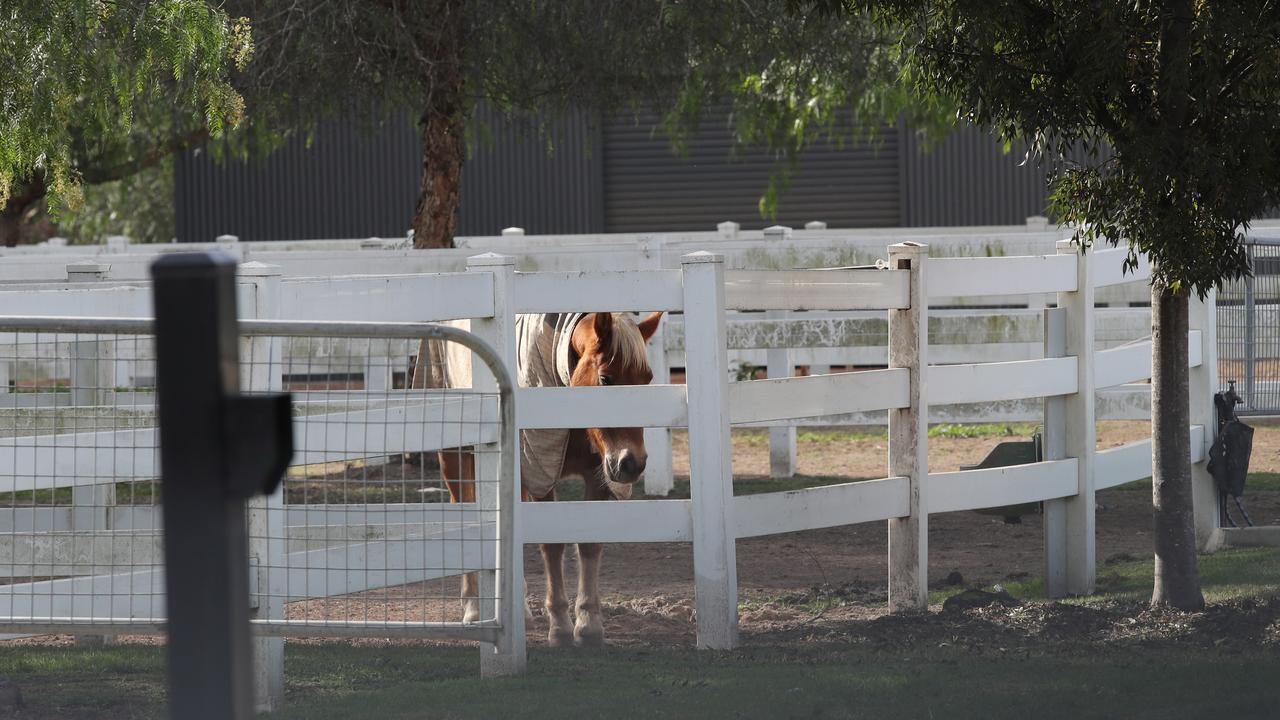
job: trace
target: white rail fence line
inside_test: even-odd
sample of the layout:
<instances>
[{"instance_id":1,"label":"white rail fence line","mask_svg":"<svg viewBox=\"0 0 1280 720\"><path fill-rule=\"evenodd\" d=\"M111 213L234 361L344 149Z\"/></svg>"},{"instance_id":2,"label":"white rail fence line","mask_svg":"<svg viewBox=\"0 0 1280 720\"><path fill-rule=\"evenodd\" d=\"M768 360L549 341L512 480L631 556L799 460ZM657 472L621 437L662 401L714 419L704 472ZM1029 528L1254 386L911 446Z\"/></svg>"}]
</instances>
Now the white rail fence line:
<instances>
[{"instance_id":1,"label":"white rail fence line","mask_svg":"<svg viewBox=\"0 0 1280 720\"><path fill-rule=\"evenodd\" d=\"M887 325L871 311L825 312L799 294L817 281L796 288L793 282L807 273L729 272L727 306L749 310L767 301L767 293L781 293L791 306L810 308L810 312L775 311L737 314L727 324L730 358L744 369L768 359L772 378L793 375L797 365L808 365L811 374L831 365L883 365L887 358ZM280 288L284 317L325 317L337 319L436 319L414 302L437 308L445 296L485 311L488 290L449 274L284 279ZM934 362L941 364L1039 358L1040 322L1036 309L998 311L940 310L931 316L939 342L932 342ZM0 291L13 310L48 307L63 313L84 314L101 307L118 316L151 314L145 285L97 287L63 283ZM935 265L951 269L940 275L948 292L1019 293L1025 285L988 283L991 275L1053 268L1043 287L1074 287L1065 275L1062 255L1045 257L953 258L934 260ZM774 421L770 430L771 468L775 476L791 476L796 465L795 425L883 424L883 410ZM1024 422L1038 419L1042 411L1039 398L1016 401L934 405L928 410L931 422ZM632 307L643 301L665 310L678 306L678 271L667 271L667 280L648 290L638 289L628 272L592 274L597 290L608 290L609 309ZM548 311L574 304L563 292L581 273L547 272L517 275L521 297L535 298L526 305L528 311ZM1149 385L1141 384L1104 392L1098 418L1141 419L1149 416ZM683 317L667 319L651 349L658 378L665 381L670 368L685 365ZM1150 325L1148 309L1107 309L1098 314L1103 346L1134 338ZM665 494L672 486L668 434L657 429L646 432L654 460L645 480L650 494ZM287 357L301 368L323 371L325 359L347 368L351 358L340 348L321 349L320 354L292 343L285 347ZM121 387L153 376L150 357L120 357L113 363ZM369 390L387 387L395 370L388 358L366 357L362 375ZM49 398L25 394L5 394L0 387L0 404L31 405L49 403ZM823 282L843 284L857 292L856 271L829 271ZM245 264L246 273L268 272L265 265L255 262ZM53 395L52 405L72 402L69 395ZM986 263L987 275L971 272L975 262ZM889 294L904 292L901 284L883 288ZM254 302L248 282L241 301ZM891 304L888 297L867 304ZM96 278L107 274L99 263ZM650 253L650 264L656 266L657 255Z\"/></svg>"},{"instance_id":2,"label":"white rail fence line","mask_svg":"<svg viewBox=\"0 0 1280 720\"><path fill-rule=\"evenodd\" d=\"M901 245L889 249L894 269L766 274L730 273L719 255L697 252L686 257L680 270L516 275L510 261L492 256L476 258L467 274L316 280L293 285L297 293L275 313L282 317L335 312L341 319L423 319L494 318L489 339L509 357L514 347L510 319L517 311L595 311L589 292L616 299L617 309L661 309L684 312L687 384L626 388L521 390L516 423L522 426L687 426L690 432L691 501L525 504L518 513L522 542L694 542L699 646L730 647L736 642L735 538L886 519L891 525L891 607L916 611L924 605L927 514L1042 500L1046 502L1046 561L1052 594L1090 592L1096 577L1092 510L1095 490L1146 477L1150 469L1137 460L1143 444L1094 454L1094 393L1101 381L1141 380L1145 368L1132 350L1095 352L1092 329L1097 311L1090 297L1099 282L1123 278L1109 269L1124 258L1114 251L1080 255L1072 246L1059 247L1059 256L965 261L926 258L924 247ZM728 431L734 422L772 422L824 413L890 411L891 455L884 479L783 493L734 497ZM729 304L744 309L774 311L821 308L841 311L890 310L890 370L728 383L726 324ZM1046 359L924 367L927 350L924 278L953 292L1057 292L1059 309L1044 312ZM924 409L931 404L1023 399L1044 396L1047 462L1012 468L929 474ZM1214 345L1205 325L1209 304L1195 303L1191 354L1193 394L1213 392ZM1000 274L1014 266L1053 268L1044 285L1003 285ZM1206 539L1216 519L1214 505L1201 502L1208 475L1197 465L1197 535ZM1192 459L1200 461L1211 438L1212 412L1201 407L1194 416ZM64 522L57 513L38 508L13 519L14 529ZM93 477L113 479L138 470L111 459ZM328 552L297 561L325 578ZM284 507L290 522L333 509ZM415 447L477 441L484 437L441 437ZM370 455L391 452L395 443L380 442L364 448ZM11 489L36 486L34 478L14 476ZM389 407L378 412L399 411L396 422L411 422L407 408ZM146 513L132 513L130 528L147 524ZM422 506L409 504L393 511L414 514ZM287 551L282 562L293 568L295 554ZM19 454L22 443L12 440L7 451ZM367 587L334 582L343 591ZM285 594L295 598L292 573ZM752 281L761 281L761 292L750 292ZM965 280L947 279L954 272L964 272Z\"/></svg>"}]
</instances>

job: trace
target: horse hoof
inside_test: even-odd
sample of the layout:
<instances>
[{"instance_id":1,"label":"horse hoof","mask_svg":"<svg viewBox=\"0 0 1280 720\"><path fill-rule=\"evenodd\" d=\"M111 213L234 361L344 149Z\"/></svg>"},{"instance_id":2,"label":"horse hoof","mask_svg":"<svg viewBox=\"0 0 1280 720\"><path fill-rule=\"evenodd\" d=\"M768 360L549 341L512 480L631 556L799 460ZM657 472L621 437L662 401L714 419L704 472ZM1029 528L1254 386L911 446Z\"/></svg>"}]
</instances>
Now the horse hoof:
<instances>
[{"instance_id":1,"label":"horse hoof","mask_svg":"<svg viewBox=\"0 0 1280 720\"><path fill-rule=\"evenodd\" d=\"M594 648L603 647L605 643L603 630L598 628L594 629L588 628L575 628L574 637L575 646L587 648Z\"/></svg>"},{"instance_id":2,"label":"horse hoof","mask_svg":"<svg viewBox=\"0 0 1280 720\"><path fill-rule=\"evenodd\" d=\"M551 647L571 647L574 643L574 637L572 633L567 630L561 630L551 629L548 634L548 645Z\"/></svg>"}]
</instances>

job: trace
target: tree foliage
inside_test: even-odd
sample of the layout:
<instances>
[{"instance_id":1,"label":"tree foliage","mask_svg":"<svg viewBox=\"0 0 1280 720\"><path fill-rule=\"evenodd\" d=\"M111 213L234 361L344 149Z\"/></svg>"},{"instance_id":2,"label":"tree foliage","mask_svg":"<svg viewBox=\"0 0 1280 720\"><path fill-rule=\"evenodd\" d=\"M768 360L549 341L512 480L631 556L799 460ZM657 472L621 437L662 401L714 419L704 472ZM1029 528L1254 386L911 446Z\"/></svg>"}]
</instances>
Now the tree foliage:
<instances>
[{"instance_id":1,"label":"tree foliage","mask_svg":"<svg viewBox=\"0 0 1280 720\"><path fill-rule=\"evenodd\" d=\"M1251 219L1280 203L1280 9L1272 0L821 0L808 4L830 13L874 13L885 22L908 29L902 44L909 80L918 91L954 98L963 118L1028 143L1033 158L1063 163L1070 147L1089 149L1095 161L1066 167L1058 176L1051 202L1060 219L1078 224L1075 237L1083 246L1099 241L1130 244L1129 267L1143 254L1153 261L1153 483L1155 579L1152 602L1190 609L1203 606L1197 567L1187 429L1190 421L1187 365L1188 297L1192 291L1203 296L1224 280L1250 272L1241 237ZM1102 144L1109 146L1110 156L1100 161Z\"/></svg>"},{"instance_id":2,"label":"tree foliage","mask_svg":"<svg viewBox=\"0 0 1280 720\"><path fill-rule=\"evenodd\" d=\"M0 217L11 231L17 216L36 211L46 192L58 206L75 206L81 198L81 184L114 180L158 163L175 151L238 123L244 111L241 96L228 81L232 66L245 65L252 51L248 26L201 0L8 0L0 8L0 62L6 69L0 79Z\"/></svg>"},{"instance_id":3,"label":"tree foliage","mask_svg":"<svg viewBox=\"0 0 1280 720\"><path fill-rule=\"evenodd\" d=\"M784 0L655 0L530 2L526 0L389 0L293 2L282 0L229 0L229 11L249 17L254 28L256 55L241 79L253 122L269 128L305 128L328 116L376 119L399 112L411 112L423 127L424 173L415 231L422 242L430 231L442 245L453 233L431 231L422 215L435 206L437 224L454 211L451 205L430 206L456 192L462 160L458 134L484 135L472 120L476 103L485 102L513 116L534 117L547 124L561 114L585 110L604 116L654 110L678 150L709 113L728 109L739 147L767 147L776 153L784 173L801 149L825 137L854 139L854 132L897 117L904 110L934 121L937 107L919 107L898 82L896 33L859 14L831 18L788 13ZM768 196L773 201L781 184L776 182Z\"/></svg>"},{"instance_id":4,"label":"tree foliage","mask_svg":"<svg viewBox=\"0 0 1280 720\"><path fill-rule=\"evenodd\" d=\"M1053 194L1053 208L1063 221L1078 223L1077 239L1086 244L1101 239L1130 242L1134 252L1153 259L1156 285L1173 289L1188 288L1203 295L1223 280L1248 272L1240 235L1250 220L1280 203L1280 20L1280 8L1265 0L1222 2L1121 2L1117 0L1022 0L922 2L887 0L872 4L881 17L912 29L905 46L911 82L917 90L956 98L965 119L1028 142L1034 157L1066 164ZM1104 144L1113 152L1108 159L1086 164L1067 163L1067 150L1081 147L1095 151ZM846 3L847 10L865 12L868 2Z\"/></svg>"}]
</instances>

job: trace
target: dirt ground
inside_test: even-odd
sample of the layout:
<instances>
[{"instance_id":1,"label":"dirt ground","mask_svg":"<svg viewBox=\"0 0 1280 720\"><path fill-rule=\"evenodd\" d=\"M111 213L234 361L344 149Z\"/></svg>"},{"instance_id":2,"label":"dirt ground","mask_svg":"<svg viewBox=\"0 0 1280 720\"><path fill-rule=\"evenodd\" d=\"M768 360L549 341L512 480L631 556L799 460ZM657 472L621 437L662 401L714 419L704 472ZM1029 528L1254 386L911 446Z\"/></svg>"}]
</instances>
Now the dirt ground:
<instances>
[{"instance_id":1,"label":"dirt ground","mask_svg":"<svg viewBox=\"0 0 1280 720\"><path fill-rule=\"evenodd\" d=\"M741 630L745 636L766 635L852 619L877 618L884 614L887 595L887 533L884 523L878 522L738 541L737 548ZM693 642L693 579L691 545L659 543L607 546L600 582L606 603L606 631L610 644L682 643ZM1006 524L1001 517L968 512L930 515L930 588L945 588L948 576L958 572L964 586L979 586L1042 575L1042 526L1039 514L1023 516L1021 524ZM1098 562L1151 556L1151 497L1148 490L1114 489L1097 494ZM797 455L798 474L833 478L871 478L885 476L885 438L841 439L834 433L801 433ZM930 469L936 472L959 469L959 465L979 462L995 444L1013 437L929 438ZM768 477L768 446L762 437L741 433L733 439L735 482ZM547 627L539 606L543 590L541 560L532 546L526 554L526 571L535 619L529 630L530 642L541 643ZM1280 427L1258 427L1251 472L1280 472ZM1098 447L1104 449L1151 437L1148 422L1109 422L1099 424ZM1256 524L1280 524L1280 492L1255 492L1247 495L1247 507ZM838 595L847 602L818 611L802 600L818 592ZM681 435L675 435L675 471L687 477L687 451ZM571 553L567 553L570 577L576 573Z\"/></svg>"},{"instance_id":2,"label":"dirt ground","mask_svg":"<svg viewBox=\"0 0 1280 720\"><path fill-rule=\"evenodd\" d=\"M887 535L883 521L738 541L737 550L741 632L747 641L837 632L902 632L886 617ZM690 645L695 638L692 545L680 543L608 544L600 580L605 605L607 642L611 645ZM1042 575L1042 526L1039 514L1024 515L1020 524L1006 524L1001 517L969 512L930 515L929 587L984 586ZM433 620L460 619L457 578L329 599L290 604L286 613L293 618ZM798 474L818 485L885 476L887 443L882 431L803 431L798 442ZM1098 563L1145 558L1151 555L1151 496L1147 488L1116 488L1097 494ZM1079 633L1138 631L1118 629L1111 617L1140 612L1121 604L1077 616L1074 610L1003 611L1002 626L1080 623ZM1027 427L1017 427L1022 438L985 433L978 437L930 437L930 469L938 473L980 461L999 441L1025 438ZM743 488L768 480L768 446L763 431L736 432L733 441L735 483ZM544 644L547 626L541 606L544 587L542 563L537 546L525 548L528 595L535 616L528 629L530 644ZM1251 472L1280 473L1280 426L1259 426L1255 438ZM1099 424L1098 448L1113 447L1150 437L1146 422L1109 422ZM1245 499L1256 524L1280 524L1280 491L1252 491ZM385 471L360 470L365 479L392 480L397 494L434 468L404 466ZM688 464L685 437L674 434L674 462L677 478L687 480ZM577 572L575 553L566 552L571 603ZM1264 614L1274 620L1280 612L1280 602L1271 602ZM70 638L42 638L19 642L69 642ZM322 481L315 492L331 493ZM350 477L349 470L328 480ZM1266 632L1280 636L1275 626Z\"/></svg>"}]
</instances>

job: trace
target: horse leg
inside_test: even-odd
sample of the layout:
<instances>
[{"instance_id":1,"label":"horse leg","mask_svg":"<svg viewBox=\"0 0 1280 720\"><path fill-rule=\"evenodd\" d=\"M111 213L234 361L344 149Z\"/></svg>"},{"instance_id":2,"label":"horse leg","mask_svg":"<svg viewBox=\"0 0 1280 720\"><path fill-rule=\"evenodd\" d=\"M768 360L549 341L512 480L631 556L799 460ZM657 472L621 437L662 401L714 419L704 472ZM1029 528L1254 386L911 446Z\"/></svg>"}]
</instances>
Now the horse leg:
<instances>
[{"instance_id":1,"label":"horse leg","mask_svg":"<svg viewBox=\"0 0 1280 720\"><path fill-rule=\"evenodd\" d=\"M554 647L570 645L574 641L568 614L568 600L565 592L563 558L565 544L555 544L541 544L540 548L545 567L546 587L545 609L549 621L548 644Z\"/></svg>"},{"instance_id":2,"label":"horse leg","mask_svg":"<svg viewBox=\"0 0 1280 720\"><path fill-rule=\"evenodd\" d=\"M448 488L451 502L475 502L475 464L473 451L456 449L448 451L441 451L438 455L442 474ZM478 595L478 574L474 572L463 574L461 591L464 623L474 623L479 621L480 617Z\"/></svg>"},{"instance_id":3,"label":"horse leg","mask_svg":"<svg viewBox=\"0 0 1280 720\"><path fill-rule=\"evenodd\" d=\"M575 605L576 617L574 636L577 643L584 646L599 646L604 644L604 635L599 584L599 577L604 547L598 543L579 543L577 547L579 560L578 591ZM594 474L584 477L585 486L584 499L595 501L612 499L612 494L605 488L600 486L599 482L586 479Z\"/></svg>"},{"instance_id":4,"label":"horse leg","mask_svg":"<svg viewBox=\"0 0 1280 720\"><path fill-rule=\"evenodd\" d=\"M577 643L584 646L599 646L604 644L604 636L598 580L603 553L603 545L598 543L578 543L579 568L578 589L575 608L576 612L576 621L574 629L574 638Z\"/></svg>"}]
</instances>

